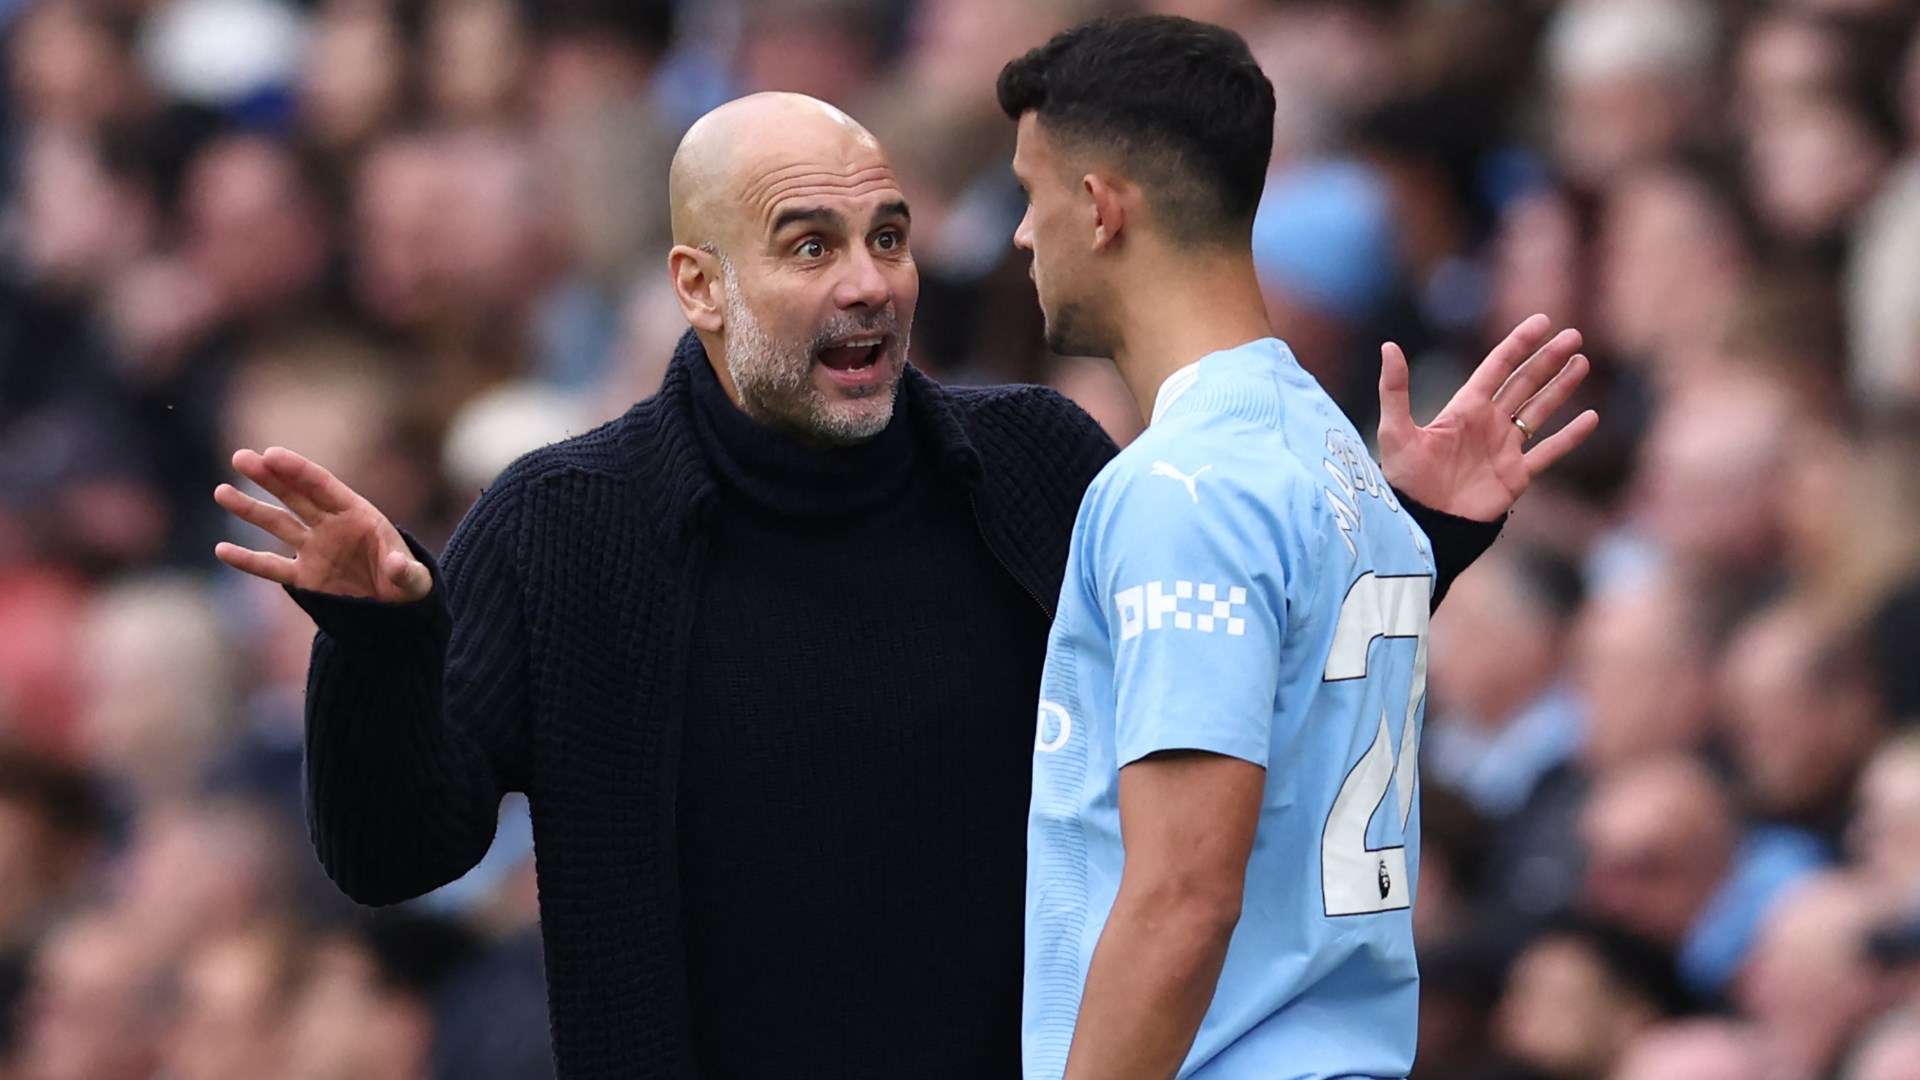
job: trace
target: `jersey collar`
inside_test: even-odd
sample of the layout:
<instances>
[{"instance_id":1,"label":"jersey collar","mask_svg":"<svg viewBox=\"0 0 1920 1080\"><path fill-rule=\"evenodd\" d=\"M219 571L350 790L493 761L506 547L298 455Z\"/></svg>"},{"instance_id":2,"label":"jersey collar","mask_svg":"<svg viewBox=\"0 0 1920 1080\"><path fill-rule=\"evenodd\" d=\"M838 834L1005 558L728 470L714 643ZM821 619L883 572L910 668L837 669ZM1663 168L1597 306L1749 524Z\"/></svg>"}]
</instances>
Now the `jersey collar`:
<instances>
[{"instance_id":1,"label":"jersey collar","mask_svg":"<svg viewBox=\"0 0 1920 1080\"><path fill-rule=\"evenodd\" d=\"M1199 377L1199 368L1202 361L1197 360L1179 369L1165 379L1157 392L1149 425L1158 423L1167 410L1181 397L1190 390Z\"/></svg>"}]
</instances>

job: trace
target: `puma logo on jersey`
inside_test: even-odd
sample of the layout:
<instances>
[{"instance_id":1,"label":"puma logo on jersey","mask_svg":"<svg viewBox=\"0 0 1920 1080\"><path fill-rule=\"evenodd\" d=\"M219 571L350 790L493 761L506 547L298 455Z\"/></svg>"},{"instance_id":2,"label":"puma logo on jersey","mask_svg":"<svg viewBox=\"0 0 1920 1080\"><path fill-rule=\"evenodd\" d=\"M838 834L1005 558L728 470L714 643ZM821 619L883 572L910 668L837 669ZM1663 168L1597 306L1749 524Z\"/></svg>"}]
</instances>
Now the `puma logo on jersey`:
<instances>
[{"instance_id":1,"label":"puma logo on jersey","mask_svg":"<svg viewBox=\"0 0 1920 1080\"><path fill-rule=\"evenodd\" d=\"M1152 463L1150 476L1169 478L1178 481L1186 487L1193 502L1197 504L1198 500L1196 483L1200 476L1211 469L1212 465L1205 465L1190 475L1185 474L1173 465L1163 460L1157 460Z\"/></svg>"}]
</instances>

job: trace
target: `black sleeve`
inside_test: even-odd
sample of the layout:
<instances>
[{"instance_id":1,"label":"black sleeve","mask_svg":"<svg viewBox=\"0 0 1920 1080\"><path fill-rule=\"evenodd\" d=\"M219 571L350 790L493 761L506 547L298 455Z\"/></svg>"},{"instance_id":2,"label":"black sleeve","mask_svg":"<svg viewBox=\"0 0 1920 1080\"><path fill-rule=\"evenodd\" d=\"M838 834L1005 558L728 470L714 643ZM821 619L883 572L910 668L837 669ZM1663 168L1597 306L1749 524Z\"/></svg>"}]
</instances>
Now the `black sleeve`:
<instances>
[{"instance_id":1,"label":"black sleeve","mask_svg":"<svg viewBox=\"0 0 1920 1080\"><path fill-rule=\"evenodd\" d=\"M1505 522L1505 516L1492 522L1481 522L1456 516L1424 506L1396 489L1394 494L1432 542L1437 573L1431 606L1436 610L1456 577L1483 554L1497 538Z\"/></svg>"},{"instance_id":2,"label":"black sleeve","mask_svg":"<svg viewBox=\"0 0 1920 1080\"><path fill-rule=\"evenodd\" d=\"M491 844L503 792L524 786L528 752L526 732L526 638L514 551L517 515L511 498L497 484L470 509L448 546L444 569L409 535L406 542L434 575L431 593L413 604L394 604L288 589L319 626L312 649L306 701L306 784L309 829L321 863L341 890L360 903L385 904L413 898L461 876L481 859Z\"/></svg>"}]
</instances>

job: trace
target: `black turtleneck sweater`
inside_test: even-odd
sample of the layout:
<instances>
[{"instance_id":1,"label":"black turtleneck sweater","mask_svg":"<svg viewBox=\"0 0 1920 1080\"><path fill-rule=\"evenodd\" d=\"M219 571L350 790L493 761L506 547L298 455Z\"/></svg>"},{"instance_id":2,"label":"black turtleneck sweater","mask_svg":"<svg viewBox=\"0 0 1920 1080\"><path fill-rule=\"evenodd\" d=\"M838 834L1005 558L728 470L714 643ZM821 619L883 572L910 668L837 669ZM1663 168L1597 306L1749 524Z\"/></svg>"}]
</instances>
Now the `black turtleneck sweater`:
<instances>
[{"instance_id":1,"label":"black turtleneck sweater","mask_svg":"<svg viewBox=\"0 0 1920 1080\"><path fill-rule=\"evenodd\" d=\"M937 469L905 397L883 434L851 449L812 449L739 413L705 364L692 371L694 430L720 484L690 645L679 807L680 867L695 1060L703 1078L1017 1077L1025 825L1032 726L1048 626L1045 612L986 547L966 494Z\"/></svg>"}]
</instances>

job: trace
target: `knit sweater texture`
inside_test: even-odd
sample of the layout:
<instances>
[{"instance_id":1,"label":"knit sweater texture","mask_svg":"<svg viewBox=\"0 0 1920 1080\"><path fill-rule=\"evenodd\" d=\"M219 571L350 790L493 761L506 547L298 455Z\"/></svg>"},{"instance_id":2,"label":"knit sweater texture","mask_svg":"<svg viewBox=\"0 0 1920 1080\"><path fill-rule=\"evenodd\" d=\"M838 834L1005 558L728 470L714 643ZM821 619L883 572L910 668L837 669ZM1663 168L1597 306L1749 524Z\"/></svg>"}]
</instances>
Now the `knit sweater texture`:
<instances>
[{"instance_id":1,"label":"knit sweater texture","mask_svg":"<svg viewBox=\"0 0 1920 1080\"><path fill-rule=\"evenodd\" d=\"M476 500L438 561L409 537L435 582L426 599L403 606L289 590L317 623L307 694L306 776L309 828L321 864L344 893L367 905L414 898L462 875L488 850L502 794L524 791L531 807L556 1067L565 1080L695 1077L680 866L702 853L680 851L681 766L687 715L690 662L720 496L714 465L694 428L690 378L708 359L691 331L682 338L659 392L608 424L519 458ZM944 388L909 368L899 390L913 422L914 452L964 495L983 545L1018 586L1050 615L1060 586L1072 524L1083 490L1116 449L1093 421L1055 392L1034 387ZM1435 596L1494 539L1499 527L1453 519L1402 500L1433 540L1441 572ZM955 594L951 616L956 636L969 633L971 595ZM1027 775L1025 759L977 766ZM914 804L901 814L946 814L951 808ZM802 978L789 988L796 998L818 992ZM821 605L835 603L831 580L819 583ZM1009 722L1031 724L1030 708Z\"/></svg>"},{"instance_id":2,"label":"knit sweater texture","mask_svg":"<svg viewBox=\"0 0 1920 1080\"><path fill-rule=\"evenodd\" d=\"M705 1080L755 1080L762 1077L952 1080L1018 1076L1024 887L1024 848L1032 727L1049 624L1046 614L986 549L964 489L915 446L920 414L903 399L886 431L856 447L816 449L750 419L733 405L710 369L691 369L695 430L719 480L691 644L679 784L681 894L694 1057Z\"/></svg>"}]
</instances>

